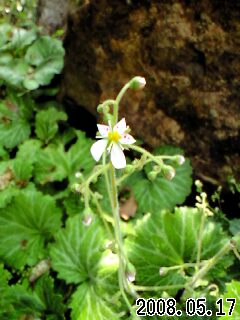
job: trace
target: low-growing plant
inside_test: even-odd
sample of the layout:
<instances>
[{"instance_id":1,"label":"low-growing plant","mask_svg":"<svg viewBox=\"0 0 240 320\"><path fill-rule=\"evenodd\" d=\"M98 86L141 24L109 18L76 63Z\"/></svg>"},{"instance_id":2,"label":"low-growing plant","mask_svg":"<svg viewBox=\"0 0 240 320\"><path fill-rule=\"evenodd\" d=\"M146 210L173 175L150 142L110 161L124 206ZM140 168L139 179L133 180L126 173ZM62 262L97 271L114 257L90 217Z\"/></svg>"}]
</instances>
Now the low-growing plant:
<instances>
[{"instance_id":1,"label":"low-growing plant","mask_svg":"<svg viewBox=\"0 0 240 320\"><path fill-rule=\"evenodd\" d=\"M151 153L143 148L132 136L124 118L119 121L119 108L123 95L129 90L141 90L145 85L145 78L135 77L125 85L115 99L106 100L97 107L103 123L98 125L97 141L93 141L82 132L69 126L65 110L53 100L40 104L36 98L42 95L55 94L57 90L45 87L63 67L64 50L61 41L49 36L43 36L36 27L11 24L5 21L0 27L1 36L0 61L0 229L0 319L14 320L25 319L54 319L91 320L160 318L185 319L240 319L240 309L238 305L230 302L240 297L240 286L238 274L240 219L229 221L218 207L211 207L201 182L195 182L197 190L195 207L181 207L192 190L192 170L190 162L179 148L164 146L157 148ZM239 192L239 183L233 178L228 180L232 191ZM211 197L220 203L220 191Z\"/></svg>"},{"instance_id":2,"label":"low-growing plant","mask_svg":"<svg viewBox=\"0 0 240 320\"><path fill-rule=\"evenodd\" d=\"M191 318L185 311L187 301L194 303L204 297L202 308L196 304L191 319L205 319L209 310L213 313L211 319L228 318L229 303L226 299L240 295L239 282L234 273L239 255L237 249L239 241L237 222L230 224L230 232L216 220L200 181L196 183L198 192L195 207L179 207L190 193L192 186L192 170L189 160L184 157L181 149L168 146L158 148L151 153L140 146L132 136L124 118L118 119L119 106L122 98L128 89L137 90L143 89L146 81L141 77L135 77L125 85L116 98L103 102L97 107L105 124L99 124L96 143L86 137L84 133L68 126L66 113L56 104L48 103L40 107L31 97L31 92L19 95L8 89L0 105L0 158L0 278L0 319L56 319L91 320L148 318L149 305L159 298L166 306L160 317L167 320L169 315L176 320L181 309L183 319ZM141 313L135 299L146 304L146 308ZM239 309L236 305L231 319L236 319L240 314ZM151 318L158 318L156 313Z\"/></svg>"}]
</instances>

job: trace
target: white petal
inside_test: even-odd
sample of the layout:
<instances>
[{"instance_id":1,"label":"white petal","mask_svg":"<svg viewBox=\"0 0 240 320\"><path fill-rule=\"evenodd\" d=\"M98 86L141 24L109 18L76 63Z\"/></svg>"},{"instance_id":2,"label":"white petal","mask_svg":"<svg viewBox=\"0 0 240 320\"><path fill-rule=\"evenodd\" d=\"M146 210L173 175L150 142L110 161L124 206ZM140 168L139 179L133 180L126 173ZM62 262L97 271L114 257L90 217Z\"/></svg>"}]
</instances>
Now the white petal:
<instances>
[{"instance_id":1,"label":"white petal","mask_svg":"<svg viewBox=\"0 0 240 320\"><path fill-rule=\"evenodd\" d=\"M108 134L110 130L109 126L105 125L97 124L98 130L99 131L101 136L103 137L107 137Z\"/></svg>"},{"instance_id":2,"label":"white petal","mask_svg":"<svg viewBox=\"0 0 240 320\"><path fill-rule=\"evenodd\" d=\"M117 130L119 133L119 134L123 134L126 130L127 128L125 118L124 118L118 122L114 127L113 131Z\"/></svg>"},{"instance_id":3,"label":"white petal","mask_svg":"<svg viewBox=\"0 0 240 320\"><path fill-rule=\"evenodd\" d=\"M101 157L106 147L108 142L107 139L102 139L96 142L92 145L91 150L90 150L92 155L95 160L95 161L99 161L99 160Z\"/></svg>"},{"instance_id":4,"label":"white petal","mask_svg":"<svg viewBox=\"0 0 240 320\"><path fill-rule=\"evenodd\" d=\"M125 156L122 150L118 144L117 143L113 143L111 151L111 161L113 165L116 169L121 169L125 167L126 167L126 161Z\"/></svg>"},{"instance_id":5,"label":"white petal","mask_svg":"<svg viewBox=\"0 0 240 320\"><path fill-rule=\"evenodd\" d=\"M130 134L125 133L121 136L123 137L118 141L122 144L132 144L136 142L136 141Z\"/></svg>"}]
</instances>

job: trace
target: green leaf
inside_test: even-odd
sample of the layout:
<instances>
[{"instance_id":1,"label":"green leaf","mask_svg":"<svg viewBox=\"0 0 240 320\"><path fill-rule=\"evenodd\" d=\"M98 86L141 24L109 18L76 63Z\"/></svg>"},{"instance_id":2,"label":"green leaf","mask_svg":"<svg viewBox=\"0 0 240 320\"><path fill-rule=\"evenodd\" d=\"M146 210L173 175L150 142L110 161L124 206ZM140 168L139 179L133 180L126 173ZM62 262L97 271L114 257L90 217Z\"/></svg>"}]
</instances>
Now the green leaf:
<instances>
[{"instance_id":1,"label":"green leaf","mask_svg":"<svg viewBox=\"0 0 240 320\"><path fill-rule=\"evenodd\" d=\"M82 171L87 174L90 173L93 168L95 164L95 162L92 157L90 153L90 149L92 145L92 140L86 137L85 133L81 131L77 130L76 131L77 139L76 143L71 146L67 154L68 162L70 165L70 171L71 173L75 173L78 171Z\"/></svg>"},{"instance_id":2,"label":"green leaf","mask_svg":"<svg viewBox=\"0 0 240 320\"><path fill-rule=\"evenodd\" d=\"M51 315L51 319L54 320L59 320L64 319L64 306L62 302L63 297L58 293L55 293L54 286L54 282L52 278L46 275L45 275L38 280L34 289L34 292L42 302L44 306L44 307L45 314Z\"/></svg>"},{"instance_id":3,"label":"green leaf","mask_svg":"<svg viewBox=\"0 0 240 320\"><path fill-rule=\"evenodd\" d=\"M22 85L27 73L28 69L28 65L19 59L13 59L6 64L0 63L0 80L1 80L7 85L18 89L22 89Z\"/></svg>"},{"instance_id":4,"label":"green leaf","mask_svg":"<svg viewBox=\"0 0 240 320\"><path fill-rule=\"evenodd\" d=\"M36 124L35 131L38 138L46 143L53 139L56 134L58 130L58 126L57 122L61 120L67 121L67 117L66 113L62 112L59 111L54 108L49 108L49 109L38 112L36 116Z\"/></svg>"},{"instance_id":5,"label":"green leaf","mask_svg":"<svg viewBox=\"0 0 240 320\"><path fill-rule=\"evenodd\" d=\"M72 300L70 306L72 308L71 319L74 320L118 320L121 318L117 312L113 309L116 309L116 301L112 301L108 299L101 294L92 286L85 283L78 287L76 291L73 295Z\"/></svg>"},{"instance_id":6,"label":"green leaf","mask_svg":"<svg viewBox=\"0 0 240 320\"><path fill-rule=\"evenodd\" d=\"M61 40L54 39L48 36L42 36L33 43L28 49L25 56L25 61L31 65L35 67L34 73L31 74L31 78L37 81L41 85L45 85L49 84L55 74L59 74L62 69L64 61L64 51Z\"/></svg>"},{"instance_id":7,"label":"green leaf","mask_svg":"<svg viewBox=\"0 0 240 320\"><path fill-rule=\"evenodd\" d=\"M235 219L230 220L229 225L230 223L230 228L229 226L230 232L234 235L235 235L239 233L240 233L240 219L235 218Z\"/></svg>"},{"instance_id":8,"label":"green leaf","mask_svg":"<svg viewBox=\"0 0 240 320\"><path fill-rule=\"evenodd\" d=\"M118 263L117 256L109 250L104 250L106 237L105 231L96 216L93 221L89 226L83 225L81 215L77 215L67 219L66 227L56 234L56 242L50 246L50 253L53 269L58 272L58 277L65 280L68 283L80 284L77 289L72 298L70 305L72 309L71 320L84 320L89 319L93 320L104 319L118 319L117 312L122 309L120 295L115 295L118 291L117 271Z\"/></svg>"},{"instance_id":9,"label":"green leaf","mask_svg":"<svg viewBox=\"0 0 240 320\"><path fill-rule=\"evenodd\" d=\"M89 173L95 164L90 154L90 149L92 142L90 139L86 138L84 133L77 131L78 138L75 144L73 144L67 152L64 150L64 146L61 142L57 146L52 144L51 144L44 149L37 152L37 159L35 169L36 181L42 184L55 181L61 181L66 178L67 178L71 181L77 171L83 171L83 173Z\"/></svg>"},{"instance_id":10,"label":"green leaf","mask_svg":"<svg viewBox=\"0 0 240 320\"><path fill-rule=\"evenodd\" d=\"M37 151L36 156L36 162L34 172L36 181L41 184L44 184L55 181L61 181L68 176L69 172L69 165L67 161L66 153L65 153L63 145L48 145L45 149Z\"/></svg>"},{"instance_id":11,"label":"green leaf","mask_svg":"<svg viewBox=\"0 0 240 320\"><path fill-rule=\"evenodd\" d=\"M154 181L150 181L143 172L136 172L130 177L126 183L132 189L138 205L138 210L142 212L150 212L154 214L158 213L161 209L168 209L172 210L177 204L182 204L191 191L192 181L191 175L192 173L192 169L189 160L186 160L184 164L176 168L176 174L174 178L170 181L159 175L157 177ZM157 149L156 153L159 155L175 155L183 153L181 150L173 147L165 147Z\"/></svg>"},{"instance_id":12,"label":"green leaf","mask_svg":"<svg viewBox=\"0 0 240 320\"><path fill-rule=\"evenodd\" d=\"M61 215L60 210L56 208L54 200L49 196L43 196L40 192L32 191L26 191L22 192L19 192L8 207L4 209L0 209L0 256L10 265L16 268L20 268L27 264L31 265L36 263L40 259L46 257L46 250L45 245L52 237L55 232L60 228L61 222Z\"/></svg>"},{"instance_id":13,"label":"green leaf","mask_svg":"<svg viewBox=\"0 0 240 320\"><path fill-rule=\"evenodd\" d=\"M4 102L0 104L0 144L4 145L5 147L10 149L13 148L28 138L31 132L31 128L29 122L32 112L32 108L33 104L32 100L28 97L18 97L10 94Z\"/></svg>"},{"instance_id":14,"label":"green leaf","mask_svg":"<svg viewBox=\"0 0 240 320\"><path fill-rule=\"evenodd\" d=\"M159 272L160 268L165 267L180 265L184 263L196 262L198 246L199 233L201 222L201 213L195 208L180 207L175 209L174 213L163 211L156 215L147 214L137 225L134 235L129 236L126 244L128 255L130 260L136 268L137 272L136 280L139 284L146 285L171 285L180 281L182 282L184 278L182 273L175 270L160 276ZM223 247L227 240L227 238L222 231L221 226L207 220L202 235L202 242L201 259L203 260L211 258L215 254ZM188 269L188 274L194 270ZM214 279L214 272L212 276Z\"/></svg>"},{"instance_id":15,"label":"green leaf","mask_svg":"<svg viewBox=\"0 0 240 320\"><path fill-rule=\"evenodd\" d=\"M56 243L51 246L50 254L52 259L52 266L58 273L60 278L65 280L68 283L75 283L77 284L87 280L97 272L98 265L102 255L101 249L104 243L104 232L98 220L94 220L90 226L83 225L80 215L75 216L67 219L66 228L59 231L56 235Z\"/></svg>"},{"instance_id":16,"label":"green leaf","mask_svg":"<svg viewBox=\"0 0 240 320\"><path fill-rule=\"evenodd\" d=\"M222 296L223 300L223 311L227 314L224 316L222 316L218 319L224 319L239 320L240 318L240 307L239 303L240 299L240 282L238 281L232 280L231 283L227 283L226 285L227 289L226 293ZM234 298L236 299L236 302L232 315L228 315L229 310L231 305L231 301L228 302L225 300L231 298L229 299Z\"/></svg>"}]
</instances>

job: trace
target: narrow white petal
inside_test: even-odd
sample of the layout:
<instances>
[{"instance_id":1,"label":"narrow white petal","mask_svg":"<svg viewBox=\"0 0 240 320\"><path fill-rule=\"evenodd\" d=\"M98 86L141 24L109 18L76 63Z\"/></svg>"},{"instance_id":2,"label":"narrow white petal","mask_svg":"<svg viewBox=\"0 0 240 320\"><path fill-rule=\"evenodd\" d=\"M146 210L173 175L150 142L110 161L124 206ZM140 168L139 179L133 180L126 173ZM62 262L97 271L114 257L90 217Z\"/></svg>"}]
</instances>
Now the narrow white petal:
<instances>
[{"instance_id":1,"label":"narrow white petal","mask_svg":"<svg viewBox=\"0 0 240 320\"><path fill-rule=\"evenodd\" d=\"M117 130L119 133L119 134L123 134L126 130L127 128L125 118L124 118L120 120L114 127L113 131Z\"/></svg>"},{"instance_id":2,"label":"narrow white petal","mask_svg":"<svg viewBox=\"0 0 240 320\"><path fill-rule=\"evenodd\" d=\"M135 143L137 141L129 134L124 133L122 136L122 138L118 141L122 144L126 144L127 145Z\"/></svg>"},{"instance_id":3,"label":"narrow white petal","mask_svg":"<svg viewBox=\"0 0 240 320\"><path fill-rule=\"evenodd\" d=\"M103 137L107 137L108 134L110 130L109 126L105 125L97 124L98 130L101 136Z\"/></svg>"},{"instance_id":4,"label":"narrow white petal","mask_svg":"<svg viewBox=\"0 0 240 320\"><path fill-rule=\"evenodd\" d=\"M121 169L125 167L126 167L126 161L125 156L120 146L116 143L115 142L112 146L111 153L111 161L113 165L116 169Z\"/></svg>"},{"instance_id":5,"label":"narrow white petal","mask_svg":"<svg viewBox=\"0 0 240 320\"><path fill-rule=\"evenodd\" d=\"M92 155L95 160L95 161L99 161L99 160L101 157L106 147L108 142L107 139L103 139L101 140L100 140L96 142L92 145L91 150L90 150Z\"/></svg>"}]
</instances>

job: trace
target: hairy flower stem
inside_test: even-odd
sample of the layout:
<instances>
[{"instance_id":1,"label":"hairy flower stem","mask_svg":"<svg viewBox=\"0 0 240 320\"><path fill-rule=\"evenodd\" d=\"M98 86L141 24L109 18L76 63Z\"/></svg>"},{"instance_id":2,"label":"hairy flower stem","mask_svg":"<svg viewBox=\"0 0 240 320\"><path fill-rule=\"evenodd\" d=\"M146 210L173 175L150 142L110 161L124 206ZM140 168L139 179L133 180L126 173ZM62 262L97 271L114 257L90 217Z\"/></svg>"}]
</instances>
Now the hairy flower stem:
<instances>
[{"instance_id":1,"label":"hairy flower stem","mask_svg":"<svg viewBox=\"0 0 240 320\"><path fill-rule=\"evenodd\" d=\"M126 92L129 88L130 86L129 81L121 90L118 95L115 101L114 110L114 115L113 113L114 118L113 118L114 120L114 124L112 125L115 125L118 121L118 110L119 104L122 98Z\"/></svg>"},{"instance_id":2,"label":"hairy flower stem","mask_svg":"<svg viewBox=\"0 0 240 320\"><path fill-rule=\"evenodd\" d=\"M157 159L157 157L151 154L151 153L146 150L143 148L139 146L134 145L130 145L129 148L138 152L144 155L145 155L154 162L160 165L161 167L163 164L162 159L167 158L163 156L158 156L158 158L162 158L161 159ZM170 158L171 160L171 157L167 157L168 159Z\"/></svg>"},{"instance_id":3,"label":"hairy flower stem","mask_svg":"<svg viewBox=\"0 0 240 320\"><path fill-rule=\"evenodd\" d=\"M114 226L115 238L117 243L118 251L119 262L118 277L120 291L130 311L131 309L132 311L132 307L125 292L125 288L127 283L125 272L126 266L126 260L123 247L123 241L121 232L120 227L120 221L119 210L118 197L116 179L114 166L110 165L111 188L112 192L112 206L114 221Z\"/></svg>"},{"instance_id":4,"label":"hairy flower stem","mask_svg":"<svg viewBox=\"0 0 240 320\"><path fill-rule=\"evenodd\" d=\"M194 286L198 280L202 279L213 266L216 265L219 260L231 250L232 250L233 245L230 241L225 244L225 245L219 252L210 259L208 261L192 278L189 282L188 285L190 287L194 287Z\"/></svg>"},{"instance_id":5,"label":"hairy flower stem","mask_svg":"<svg viewBox=\"0 0 240 320\"><path fill-rule=\"evenodd\" d=\"M196 267L198 271L200 267L201 256L202 248L202 244L203 234L206 218L206 214L204 208L202 208L201 213L201 221L199 231L198 240L197 257L197 262Z\"/></svg>"}]
</instances>

